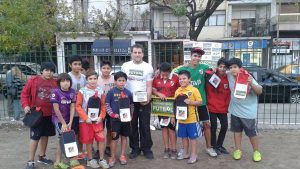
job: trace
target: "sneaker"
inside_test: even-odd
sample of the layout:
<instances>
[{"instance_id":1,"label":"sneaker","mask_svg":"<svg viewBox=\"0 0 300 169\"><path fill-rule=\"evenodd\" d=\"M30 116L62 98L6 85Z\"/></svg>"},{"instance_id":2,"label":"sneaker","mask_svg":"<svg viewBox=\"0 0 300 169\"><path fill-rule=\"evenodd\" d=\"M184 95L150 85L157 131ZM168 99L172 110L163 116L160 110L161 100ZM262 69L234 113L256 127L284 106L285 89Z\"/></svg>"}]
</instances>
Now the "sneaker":
<instances>
[{"instance_id":1,"label":"sneaker","mask_svg":"<svg viewBox=\"0 0 300 169\"><path fill-rule=\"evenodd\" d=\"M62 162L57 162L59 163L54 163L54 169L68 169L69 167L70 166Z\"/></svg>"},{"instance_id":2,"label":"sneaker","mask_svg":"<svg viewBox=\"0 0 300 169\"><path fill-rule=\"evenodd\" d=\"M172 150L171 153L170 158L174 160L177 158L177 151L176 150Z\"/></svg>"},{"instance_id":3,"label":"sneaker","mask_svg":"<svg viewBox=\"0 0 300 169\"><path fill-rule=\"evenodd\" d=\"M145 157L146 158L150 160L154 159L154 156L152 151L150 150L148 151L143 151L143 153Z\"/></svg>"},{"instance_id":4,"label":"sneaker","mask_svg":"<svg viewBox=\"0 0 300 169\"><path fill-rule=\"evenodd\" d=\"M189 157L188 153L187 155L184 151L179 153L178 152L177 160L179 160L188 159Z\"/></svg>"},{"instance_id":5,"label":"sneaker","mask_svg":"<svg viewBox=\"0 0 300 169\"><path fill-rule=\"evenodd\" d=\"M132 150L129 156L130 159L133 159L140 155L141 151L139 150Z\"/></svg>"},{"instance_id":6,"label":"sneaker","mask_svg":"<svg viewBox=\"0 0 300 169\"><path fill-rule=\"evenodd\" d=\"M53 161L47 158L45 154L44 156L39 156L39 160L38 158L37 162L42 163L48 165L53 165Z\"/></svg>"},{"instance_id":7,"label":"sneaker","mask_svg":"<svg viewBox=\"0 0 300 169\"><path fill-rule=\"evenodd\" d=\"M242 155L242 154L241 150L237 149L239 150L235 150L233 153L233 158L236 160L240 160Z\"/></svg>"},{"instance_id":8,"label":"sneaker","mask_svg":"<svg viewBox=\"0 0 300 169\"><path fill-rule=\"evenodd\" d=\"M106 160L104 158L103 160L99 160L98 163L100 167L104 169L108 169L109 167L109 166Z\"/></svg>"},{"instance_id":9,"label":"sneaker","mask_svg":"<svg viewBox=\"0 0 300 169\"><path fill-rule=\"evenodd\" d=\"M169 154L170 150L169 149L165 149L164 152L163 158L166 159L168 159L170 155Z\"/></svg>"},{"instance_id":10,"label":"sneaker","mask_svg":"<svg viewBox=\"0 0 300 169\"><path fill-rule=\"evenodd\" d=\"M121 155L119 159L121 164L122 165L126 165L127 163L127 161L126 156L122 155Z\"/></svg>"},{"instance_id":11,"label":"sneaker","mask_svg":"<svg viewBox=\"0 0 300 169\"><path fill-rule=\"evenodd\" d=\"M206 152L212 157L216 157L217 155L217 154L213 148L209 148L205 150L207 151Z\"/></svg>"},{"instance_id":12,"label":"sneaker","mask_svg":"<svg viewBox=\"0 0 300 169\"><path fill-rule=\"evenodd\" d=\"M256 150L255 152L254 150L253 157L253 161L258 162L260 162L262 158L261 155L261 153L260 152Z\"/></svg>"},{"instance_id":13,"label":"sneaker","mask_svg":"<svg viewBox=\"0 0 300 169\"><path fill-rule=\"evenodd\" d=\"M31 161L29 161L28 163L27 161L26 169L35 169L35 162Z\"/></svg>"},{"instance_id":14,"label":"sneaker","mask_svg":"<svg viewBox=\"0 0 300 169\"><path fill-rule=\"evenodd\" d=\"M225 148L222 146L223 147L219 147L218 150L223 154L229 154L229 152L225 149L227 148Z\"/></svg>"},{"instance_id":15,"label":"sneaker","mask_svg":"<svg viewBox=\"0 0 300 169\"><path fill-rule=\"evenodd\" d=\"M110 147L106 147L105 152L106 155L110 157L111 155L111 151Z\"/></svg>"},{"instance_id":16,"label":"sneaker","mask_svg":"<svg viewBox=\"0 0 300 169\"><path fill-rule=\"evenodd\" d=\"M87 162L87 166L91 167L92 168L99 168L100 167L97 161L98 160L93 159L92 160L88 160Z\"/></svg>"},{"instance_id":17,"label":"sneaker","mask_svg":"<svg viewBox=\"0 0 300 169\"><path fill-rule=\"evenodd\" d=\"M191 155L191 156L188 161L187 163L189 164L193 164L197 162L197 156L195 155Z\"/></svg>"},{"instance_id":18,"label":"sneaker","mask_svg":"<svg viewBox=\"0 0 300 169\"><path fill-rule=\"evenodd\" d=\"M81 165L80 164L80 162L79 161L75 159L71 159L70 162L70 166L71 168L77 166Z\"/></svg>"},{"instance_id":19,"label":"sneaker","mask_svg":"<svg viewBox=\"0 0 300 169\"><path fill-rule=\"evenodd\" d=\"M109 164L108 162L109 167L114 167L115 163L115 159L111 157L110 159L109 157Z\"/></svg>"},{"instance_id":20,"label":"sneaker","mask_svg":"<svg viewBox=\"0 0 300 169\"><path fill-rule=\"evenodd\" d=\"M214 151L218 154L216 155L221 155L222 154L220 150L218 149L220 148L214 148Z\"/></svg>"},{"instance_id":21,"label":"sneaker","mask_svg":"<svg viewBox=\"0 0 300 169\"><path fill-rule=\"evenodd\" d=\"M178 153L177 155L180 156L182 156L183 152L184 154L184 150L185 149L181 148Z\"/></svg>"}]
</instances>

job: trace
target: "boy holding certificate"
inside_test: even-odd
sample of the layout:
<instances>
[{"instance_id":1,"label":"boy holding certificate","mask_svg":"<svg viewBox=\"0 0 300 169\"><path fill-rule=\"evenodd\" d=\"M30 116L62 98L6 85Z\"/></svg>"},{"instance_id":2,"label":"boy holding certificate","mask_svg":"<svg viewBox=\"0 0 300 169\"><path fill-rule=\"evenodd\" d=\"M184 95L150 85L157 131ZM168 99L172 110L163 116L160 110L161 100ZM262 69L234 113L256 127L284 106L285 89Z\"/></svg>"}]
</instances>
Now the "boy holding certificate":
<instances>
[{"instance_id":1,"label":"boy holding certificate","mask_svg":"<svg viewBox=\"0 0 300 169\"><path fill-rule=\"evenodd\" d=\"M154 95L158 97L162 100L165 100L167 96L168 97L174 97L175 92L179 86L179 80L177 75L173 74L171 74L171 66L169 63L165 62L161 64L160 68L160 72L159 76L155 77L153 81L152 91ZM176 144L175 120L175 118L173 117L165 117L159 116L160 123L161 129L162 127L162 132L164 147L164 157L162 158L167 158L176 159L177 155ZM171 144L171 147L169 147L169 140Z\"/></svg>"},{"instance_id":2,"label":"boy holding certificate","mask_svg":"<svg viewBox=\"0 0 300 169\"><path fill-rule=\"evenodd\" d=\"M257 96L262 93L262 87L256 81L247 71L242 68L242 61L237 58L231 58L229 62L230 73L228 73L228 77L229 85L231 92L231 98L228 111L231 113L231 131L234 131L235 150L233 153L233 158L236 160L240 160L242 156L241 148L242 132L244 130L246 135L248 136L252 145L253 151L253 161L257 162L261 161L261 154L258 149L258 144L257 133L255 123L256 125L257 111ZM237 88L238 85L246 87L241 88ZM236 92L237 89L240 92Z\"/></svg>"},{"instance_id":3,"label":"boy holding certificate","mask_svg":"<svg viewBox=\"0 0 300 169\"><path fill-rule=\"evenodd\" d=\"M182 96L186 96L188 97L184 100L185 106L185 111L182 103L179 110L179 106L176 106L176 119L180 119L177 117L182 115L180 114L186 114L181 116L184 116L188 118L183 120L179 120L178 129L178 137L182 138L183 144L183 153L180 154L177 158L178 160L187 159L189 158L188 163L188 164L192 164L196 162L197 160L197 143L196 139L200 136L201 132L201 128L199 122L198 123L198 118L196 110L197 106L201 105L202 103L202 99L200 94L198 90L190 84L191 77L189 72L185 70L181 70L178 74L179 78L179 82L181 87L178 88L175 93L175 97L176 99ZM191 144L191 150L189 155L189 153L189 144Z\"/></svg>"},{"instance_id":4,"label":"boy holding certificate","mask_svg":"<svg viewBox=\"0 0 300 169\"><path fill-rule=\"evenodd\" d=\"M115 156L116 152L116 145L120 135L121 137L121 152L119 160L122 165L127 165L127 160L125 154L126 153L127 139L131 133L131 122L133 110L134 109L133 102L133 97L130 91L125 88L125 86L127 79L127 75L123 72L118 72L114 74L115 86L107 93L106 98L106 111L110 118L110 127L112 132L111 155L109 162L109 166L112 167L115 165L116 160Z\"/></svg>"}]
</instances>

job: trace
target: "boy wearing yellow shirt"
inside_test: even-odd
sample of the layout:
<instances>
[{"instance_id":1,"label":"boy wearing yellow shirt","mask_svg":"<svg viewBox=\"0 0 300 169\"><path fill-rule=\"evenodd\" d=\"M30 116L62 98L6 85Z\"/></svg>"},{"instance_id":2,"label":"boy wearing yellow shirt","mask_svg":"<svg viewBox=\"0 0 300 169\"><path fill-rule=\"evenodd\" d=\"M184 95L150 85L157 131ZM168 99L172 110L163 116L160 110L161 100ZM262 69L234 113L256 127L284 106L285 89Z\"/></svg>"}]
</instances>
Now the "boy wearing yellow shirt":
<instances>
[{"instance_id":1,"label":"boy wearing yellow shirt","mask_svg":"<svg viewBox=\"0 0 300 169\"><path fill-rule=\"evenodd\" d=\"M182 159L188 159L189 157L188 163L191 164L195 163L197 160L197 143L196 139L200 136L201 128L198 119L196 110L197 106L201 105L202 103L202 99L200 94L198 90L190 84L190 72L185 70L183 70L178 73L179 81L181 87L178 88L175 93L175 98L180 95L184 94L188 96L189 97L183 101L188 105L188 116L186 120L179 120L178 123L179 123L178 128L178 137L182 138L184 152L177 157L177 159L181 160ZM189 144L191 144L191 148L190 155L189 154Z\"/></svg>"}]
</instances>

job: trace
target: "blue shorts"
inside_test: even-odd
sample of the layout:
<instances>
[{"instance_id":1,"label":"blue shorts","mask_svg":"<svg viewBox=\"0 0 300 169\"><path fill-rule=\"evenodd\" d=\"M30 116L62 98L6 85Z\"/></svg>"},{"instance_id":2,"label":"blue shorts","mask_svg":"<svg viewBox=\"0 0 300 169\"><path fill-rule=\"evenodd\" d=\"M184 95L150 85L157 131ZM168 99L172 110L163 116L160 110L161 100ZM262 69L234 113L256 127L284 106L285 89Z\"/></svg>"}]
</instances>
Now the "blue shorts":
<instances>
[{"instance_id":1,"label":"blue shorts","mask_svg":"<svg viewBox=\"0 0 300 169\"><path fill-rule=\"evenodd\" d=\"M178 137L183 138L195 139L202 136L202 127L201 127L199 122L197 122L188 124L179 123L178 128Z\"/></svg>"}]
</instances>

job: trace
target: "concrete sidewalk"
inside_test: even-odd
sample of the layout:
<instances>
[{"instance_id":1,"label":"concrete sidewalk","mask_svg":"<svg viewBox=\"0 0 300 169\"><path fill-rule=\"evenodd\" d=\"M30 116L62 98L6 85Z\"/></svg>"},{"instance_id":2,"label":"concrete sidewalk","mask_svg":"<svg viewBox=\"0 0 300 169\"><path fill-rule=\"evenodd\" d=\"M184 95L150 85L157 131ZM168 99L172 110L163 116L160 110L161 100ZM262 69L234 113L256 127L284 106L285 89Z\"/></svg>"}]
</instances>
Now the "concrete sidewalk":
<instances>
[{"instance_id":1,"label":"concrete sidewalk","mask_svg":"<svg viewBox=\"0 0 300 169\"><path fill-rule=\"evenodd\" d=\"M162 158L163 148L162 144L161 131L157 130L158 131L152 131L153 143L153 151L155 156L155 160L148 160L141 156L133 160L128 160L128 165L122 167L118 162L114 168L124 168L147 169L151 168L156 169L180 169L185 168L218 169L292 169L299 168L300 164L300 158L299 154L300 150L300 130L260 130L259 132L260 146L264 160L258 163L252 162L252 151L251 146L247 137L243 137L243 157L239 162L232 159L231 155L221 155L216 158L212 158L207 155L204 148L205 143L204 138L199 139L198 153L199 161L195 164L192 165L186 164L186 160L180 161ZM0 148L1 152L0 157L0 169L16 169L25 168L25 163L28 157L29 130L21 125L18 125L10 123L2 123L0 126ZM54 159L56 137L50 137L47 155L52 159ZM229 131L226 137L224 146L232 153L234 147L232 133ZM37 165L39 169L49 169L54 167L52 166ZM180 146L182 141L178 140L178 149Z\"/></svg>"}]
</instances>

